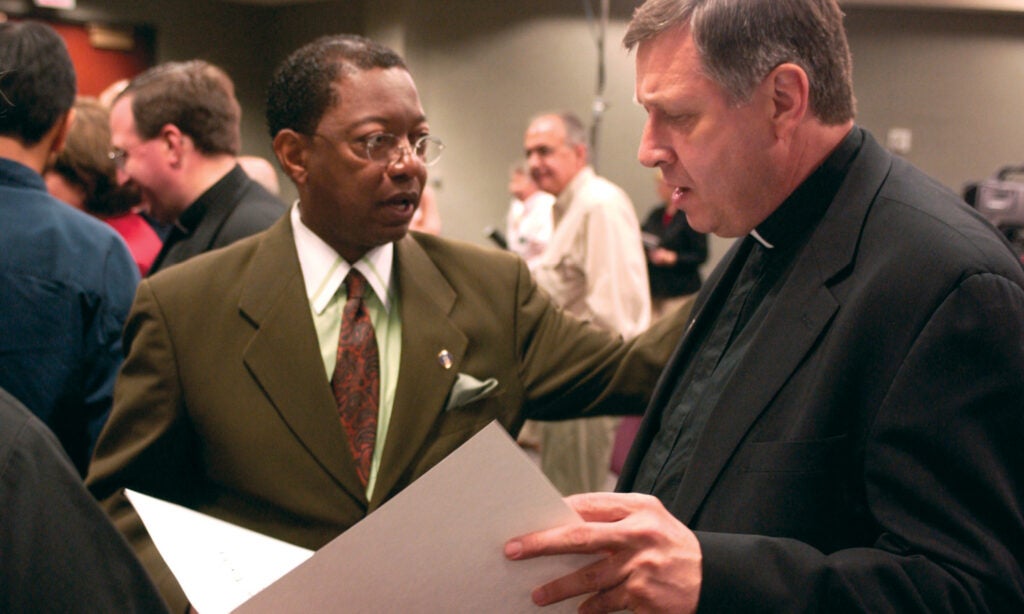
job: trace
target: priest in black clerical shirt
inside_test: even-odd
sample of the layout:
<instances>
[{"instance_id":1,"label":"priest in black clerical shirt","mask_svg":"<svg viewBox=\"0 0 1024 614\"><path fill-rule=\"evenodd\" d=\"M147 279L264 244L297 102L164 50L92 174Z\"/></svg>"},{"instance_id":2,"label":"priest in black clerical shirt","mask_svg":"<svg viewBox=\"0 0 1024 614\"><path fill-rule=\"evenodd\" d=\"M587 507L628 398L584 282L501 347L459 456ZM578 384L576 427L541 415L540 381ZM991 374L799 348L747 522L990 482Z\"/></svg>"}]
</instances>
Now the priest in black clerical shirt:
<instances>
[{"instance_id":1,"label":"priest in black clerical shirt","mask_svg":"<svg viewBox=\"0 0 1024 614\"><path fill-rule=\"evenodd\" d=\"M619 493L591 493L567 499L585 522L509 539L504 554L514 560L564 553L600 553L598 562L535 588L531 597L540 605L589 594L580 611L725 612L911 612L1024 611L1024 451L1020 444L1024 397L1024 271L1005 239L947 188L885 150L855 123L851 64L839 6L832 0L699 3L693 0L649 0L635 12L626 35L627 48L636 46L636 98L648 114L639 149L640 162L660 168L692 227L738 240L698 293L686 333L654 392L618 485Z\"/></svg>"}]
</instances>

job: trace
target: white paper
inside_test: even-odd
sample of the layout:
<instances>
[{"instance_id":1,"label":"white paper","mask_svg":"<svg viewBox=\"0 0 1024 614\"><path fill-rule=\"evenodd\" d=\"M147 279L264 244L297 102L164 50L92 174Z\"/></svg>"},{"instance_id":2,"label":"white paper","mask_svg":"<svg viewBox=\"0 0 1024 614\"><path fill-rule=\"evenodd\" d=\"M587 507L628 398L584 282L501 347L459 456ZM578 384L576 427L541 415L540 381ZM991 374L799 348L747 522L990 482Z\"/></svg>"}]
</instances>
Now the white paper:
<instances>
[{"instance_id":1,"label":"white paper","mask_svg":"<svg viewBox=\"0 0 1024 614\"><path fill-rule=\"evenodd\" d=\"M203 614L226 614L313 555L312 551L266 536L181 506L126 489L126 495L138 513L161 555L175 576L195 610Z\"/></svg>"},{"instance_id":2,"label":"white paper","mask_svg":"<svg viewBox=\"0 0 1024 614\"><path fill-rule=\"evenodd\" d=\"M599 559L597 555L563 555L516 562L506 560L502 550L507 539L530 532L582 521L540 471L498 424L493 422L381 508L314 553L159 499L126 490L153 540L195 609L202 614L308 612L416 612L517 613L541 610L529 600L532 589ZM544 613L575 612L582 598L544 608Z\"/></svg>"},{"instance_id":3,"label":"white paper","mask_svg":"<svg viewBox=\"0 0 1024 614\"><path fill-rule=\"evenodd\" d=\"M600 558L595 555L563 555L516 562L505 559L502 548L508 539L529 532L582 521L498 423L491 423L396 497L324 547L304 563L239 608L238 614L294 612L415 612L518 613L541 610L530 601L531 590ZM582 598L545 608L544 612L575 612Z\"/></svg>"}]
</instances>

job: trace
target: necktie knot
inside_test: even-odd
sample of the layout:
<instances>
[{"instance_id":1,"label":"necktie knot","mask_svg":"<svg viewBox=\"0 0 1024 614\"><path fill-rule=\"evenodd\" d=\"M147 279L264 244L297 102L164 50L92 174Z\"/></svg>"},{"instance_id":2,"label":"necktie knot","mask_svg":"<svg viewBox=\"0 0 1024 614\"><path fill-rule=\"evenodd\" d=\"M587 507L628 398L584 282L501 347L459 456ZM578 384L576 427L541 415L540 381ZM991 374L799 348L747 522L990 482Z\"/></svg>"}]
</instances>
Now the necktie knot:
<instances>
[{"instance_id":1,"label":"necktie knot","mask_svg":"<svg viewBox=\"0 0 1024 614\"><path fill-rule=\"evenodd\" d=\"M354 268L352 268L344 279L347 295L349 299L361 299L364 297L367 281L363 274Z\"/></svg>"}]
</instances>

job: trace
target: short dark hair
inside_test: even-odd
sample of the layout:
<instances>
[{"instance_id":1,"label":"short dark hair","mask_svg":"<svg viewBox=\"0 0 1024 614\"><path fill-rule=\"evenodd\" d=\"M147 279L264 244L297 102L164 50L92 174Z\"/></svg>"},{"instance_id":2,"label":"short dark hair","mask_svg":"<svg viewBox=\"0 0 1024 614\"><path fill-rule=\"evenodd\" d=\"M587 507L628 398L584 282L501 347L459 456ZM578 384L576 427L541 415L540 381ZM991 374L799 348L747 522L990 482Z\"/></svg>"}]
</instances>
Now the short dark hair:
<instances>
[{"instance_id":1,"label":"short dark hair","mask_svg":"<svg viewBox=\"0 0 1024 614\"><path fill-rule=\"evenodd\" d=\"M140 200L137 191L130 185L118 186L115 165L108 155L111 137L108 110L95 99L81 98L74 103L75 119L69 131L64 148L57 157L52 169L69 183L81 188L85 197L83 206L86 211L96 216L112 216L126 212Z\"/></svg>"},{"instance_id":2,"label":"short dark hair","mask_svg":"<svg viewBox=\"0 0 1024 614\"><path fill-rule=\"evenodd\" d=\"M230 78L221 68L202 60L193 60L182 62L168 62L151 68L132 79L114 101L131 96L131 106L137 132L145 140L155 138L166 124L172 124L192 139L199 151L205 154L224 154L237 155L241 147L241 134L240 130L241 110Z\"/></svg>"},{"instance_id":3,"label":"short dark hair","mask_svg":"<svg viewBox=\"0 0 1024 614\"><path fill-rule=\"evenodd\" d=\"M724 88L733 103L748 101L756 85L778 65L789 62L799 65L808 75L810 91L810 109L815 116L826 124L840 124L853 119L855 112L852 78L852 62L843 25L843 14L835 0L648 0L634 12L623 41L628 50L677 26L689 25L706 76Z\"/></svg>"},{"instance_id":4,"label":"short dark hair","mask_svg":"<svg viewBox=\"0 0 1024 614\"><path fill-rule=\"evenodd\" d=\"M74 68L64 40L50 27L38 22L0 22L0 134L18 138L27 146L36 145L73 105L77 86Z\"/></svg>"},{"instance_id":5,"label":"short dark hair","mask_svg":"<svg viewBox=\"0 0 1024 614\"><path fill-rule=\"evenodd\" d=\"M312 134L323 116L329 109L341 102L338 91L334 86L344 75L376 68L384 69L397 68L408 70L404 60L390 48L360 36L343 34L321 37L293 52L276 70L268 88L266 116L269 134L273 139L282 129L291 129L302 134Z\"/></svg>"}]
</instances>

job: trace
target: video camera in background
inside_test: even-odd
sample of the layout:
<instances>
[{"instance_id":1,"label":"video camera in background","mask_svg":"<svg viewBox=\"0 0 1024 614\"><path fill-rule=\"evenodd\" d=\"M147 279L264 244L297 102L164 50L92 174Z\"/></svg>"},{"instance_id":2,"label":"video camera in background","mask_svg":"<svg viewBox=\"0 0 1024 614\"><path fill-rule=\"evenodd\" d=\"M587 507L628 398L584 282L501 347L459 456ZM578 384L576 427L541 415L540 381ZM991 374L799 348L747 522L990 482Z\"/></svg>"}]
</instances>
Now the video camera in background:
<instances>
[{"instance_id":1,"label":"video camera in background","mask_svg":"<svg viewBox=\"0 0 1024 614\"><path fill-rule=\"evenodd\" d=\"M994 177L970 184L964 190L964 199L1004 234L1024 261L1024 166L1009 166L1001 168Z\"/></svg>"}]
</instances>

